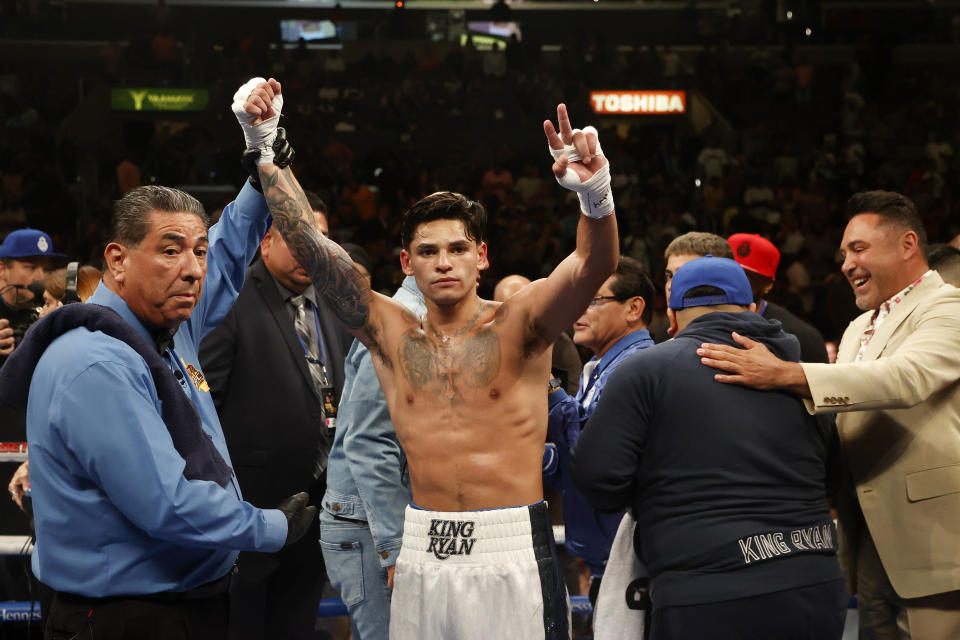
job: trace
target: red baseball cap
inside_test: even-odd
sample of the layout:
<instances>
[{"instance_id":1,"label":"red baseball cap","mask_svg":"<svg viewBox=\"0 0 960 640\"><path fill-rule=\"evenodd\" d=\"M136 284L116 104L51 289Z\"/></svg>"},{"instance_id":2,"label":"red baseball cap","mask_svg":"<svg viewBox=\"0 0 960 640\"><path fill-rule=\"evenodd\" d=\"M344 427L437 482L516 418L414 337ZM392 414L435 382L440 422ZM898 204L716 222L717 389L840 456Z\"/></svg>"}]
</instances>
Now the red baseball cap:
<instances>
[{"instance_id":1,"label":"red baseball cap","mask_svg":"<svg viewBox=\"0 0 960 640\"><path fill-rule=\"evenodd\" d=\"M735 261L745 269L775 280L776 272L780 258L780 252L770 241L757 234L738 233L730 236L727 240L733 251Z\"/></svg>"}]
</instances>

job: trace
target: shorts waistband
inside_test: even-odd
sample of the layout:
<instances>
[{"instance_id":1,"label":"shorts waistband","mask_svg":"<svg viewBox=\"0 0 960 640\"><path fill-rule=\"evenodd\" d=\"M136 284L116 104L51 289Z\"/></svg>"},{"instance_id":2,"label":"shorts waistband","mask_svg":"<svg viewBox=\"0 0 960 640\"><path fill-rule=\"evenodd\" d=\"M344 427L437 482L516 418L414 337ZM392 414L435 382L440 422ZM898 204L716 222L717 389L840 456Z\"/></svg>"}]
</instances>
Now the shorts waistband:
<instances>
[{"instance_id":1,"label":"shorts waistband","mask_svg":"<svg viewBox=\"0 0 960 640\"><path fill-rule=\"evenodd\" d=\"M416 509L411 506L406 508L401 559L422 563L442 562L446 564L493 564L537 561L552 554L553 544L552 530L545 501L529 505L478 511L446 512Z\"/></svg>"},{"instance_id":2,"label":"shorts waistband","mask_svg":"<svg viewBox=\"0 0 960 640\"><path fill-rule=\"evenodd\" d=\"M495 507L462 511L458 512L447 512L450 513L473 513L487 511L494 511L506 509L525 508L535 506L535 505L546 504L545 500L540 500L540 501L526 505L512 505L500 507ZM408 505L412 508L419 511L431 511L430 509L421 506L411 501Z\"/></svg>"}]
</instances>

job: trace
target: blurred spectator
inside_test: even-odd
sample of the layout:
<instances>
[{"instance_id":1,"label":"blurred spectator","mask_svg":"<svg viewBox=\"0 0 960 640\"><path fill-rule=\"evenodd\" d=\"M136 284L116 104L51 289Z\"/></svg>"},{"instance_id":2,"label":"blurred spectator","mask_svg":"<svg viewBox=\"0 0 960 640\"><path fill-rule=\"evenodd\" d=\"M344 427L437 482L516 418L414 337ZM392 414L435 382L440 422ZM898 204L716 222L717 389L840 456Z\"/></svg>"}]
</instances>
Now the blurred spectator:
<instances>
[{"instance_id":1,"label":"blurred spectator","mask_svg":"<svg viewBox=\"0 0 960 640\"><path fill-rule=\"evenodd\" d=\"M935 244L927 246L926 255L930 268L938 272L944 281L956 287L960 287L960 250L947 244Z\"/></svg>"},{"instance_id":2,"label":"blurred spectator","mask_svg":"<svg viewBox=\"0 0 960 640\"><path fill-rule=\"evenodd\" d=\"M827 355L823 338L815 328L794 315L784 308L766 299L774 285L780 258L780 253L773 243L759 235L749 234L734 234L728 238L735 260L746 272L757 308L756 312L765 318L779 321L784 332L796 336L800 344L800 360L806 362L827 362Z\"/></svg>"},{"instance_id":3,"label":"blurred spectator","mask_svg":"<svg viewBox=\"0 0 960 640\"><path fill-rule=\"evenodd\" d=\"M100 270L90 265L77 265L72 282L68 284L68 273L70 267L58 269L50 272L43 278L43 306L39 313L41 317L62 306L71 302L82 302L92 295L98 285L102 275Z\"/></svg>"}]
</instances>

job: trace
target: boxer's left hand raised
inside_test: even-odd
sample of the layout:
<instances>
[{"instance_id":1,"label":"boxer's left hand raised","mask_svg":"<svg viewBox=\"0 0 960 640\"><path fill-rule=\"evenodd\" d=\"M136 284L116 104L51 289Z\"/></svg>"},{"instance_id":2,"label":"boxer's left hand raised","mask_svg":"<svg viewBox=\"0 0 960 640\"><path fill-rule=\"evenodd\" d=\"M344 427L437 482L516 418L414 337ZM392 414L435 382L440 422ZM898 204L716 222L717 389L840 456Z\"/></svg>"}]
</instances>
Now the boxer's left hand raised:
<instances>
[{"instance_id":1,"label":"boxer's left hand raised","mask_svg":"<svg viewBox=\"0 0 960 640\"><path fill-rule=\"evenodd\" d=\"M582 212L589 217L598 218L611 214L615 210L610 185L609 164L603 154L595 128L587 127L582 130L572 128L565 104L559 104L557 108L559 135L552 122L547 120L543 124L551 155L554 159L553 172L559 184L565 188L577 193L580 199Z\"/></svg>"},{"instance_id":2,"label":"boxer's left hand raised","mask_svg":"<svg viewBox=\"0 0 960 640\"><path fill-rule=\"evenodd\" d=\"M232 109L243 131L247 149L258 149L260 153L258 164L263 165L272 163L274 158L273 144L276 138L278 125L283 103L280 83L274 79L253 78L238 89L233 98Z\"/></svg>"}]
</instances>

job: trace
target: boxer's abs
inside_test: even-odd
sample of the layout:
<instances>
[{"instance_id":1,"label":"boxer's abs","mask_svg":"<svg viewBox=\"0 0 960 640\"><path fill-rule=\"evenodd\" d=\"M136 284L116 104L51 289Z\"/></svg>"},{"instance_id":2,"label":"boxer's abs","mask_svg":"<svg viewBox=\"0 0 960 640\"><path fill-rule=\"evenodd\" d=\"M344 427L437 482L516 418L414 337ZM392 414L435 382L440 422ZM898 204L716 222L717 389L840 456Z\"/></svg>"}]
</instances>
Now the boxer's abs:
<instances>
[{"instance_id":1,"label":"boxer's abs","mask_svg":"<svg viewBox=\"0 0 960 640\"><path fill-rule=\"evenodd\" d=\"M515 385L505 396L493 399L464 398L460 406L452 406L442 398L426 396L408 407L389 408L408 461L414 501L421 507L436 510L456 511L528 504L542 500L541 462L546 429L546 398L526 398L519 385Z\"/></svg>"}]
</instances>

